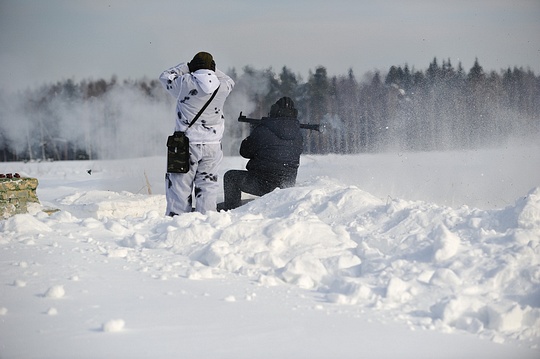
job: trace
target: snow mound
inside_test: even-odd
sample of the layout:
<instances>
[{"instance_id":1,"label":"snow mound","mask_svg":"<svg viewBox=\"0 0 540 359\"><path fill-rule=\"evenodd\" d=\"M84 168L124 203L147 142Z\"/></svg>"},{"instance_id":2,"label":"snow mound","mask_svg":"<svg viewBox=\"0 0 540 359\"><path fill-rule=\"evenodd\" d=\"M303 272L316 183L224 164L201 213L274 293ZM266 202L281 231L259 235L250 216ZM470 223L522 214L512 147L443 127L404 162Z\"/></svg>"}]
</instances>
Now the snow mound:
<instances>
[{"instance_id":1,"label":"snow mound","mask_svg":"<svg viewBox=\"0 0 540 359\"><path fill-rule=\"evenodd\" d=\"M52 298L56 299L64 297L65 293L65 290L63 286L61 285L55 285L51 287L45 292L44 297L48 298Z\"/></svg>"},{"instance_id":2,"label":"snow mound","mask_svg":"<svg viewBox=\"0 0 540 359\"><path fill-rule=\"evenodd\" d=\"M114 218L139 217L153 209L157 212L161 212L165 202L163 196L150 196L125 192L115 192L95 190L86 192L79 192L69 195L58 201L58 206L67 210L78 217L91 217L99 219L107 217Z\"/></svg>"},{"instance_id":3,"label":"snow mound","mask_svg":"<svg viewBox=\"0 0 540 359\"><path fill-rule=\"evenodd\" d=\"M6 220L0 222L0 230L6 235L17 235L24 234L28 235L44 233L53 231L48 225L47 225L34 216L27 214L21 214L9 218Z\"/></svg>"},{"instance_id":4,"label":"snow mound","mask_svg":"<svg viewBox=\"0 0 540 359\"><path fill-rule=\"evenodd\" d=\"M446 330L453 328L500 340L501 336L516 339L540 337L540 226L537 219L540 208L539 189L532 190L527 197L502 210L485 211L463 207L455 209L418 201L392 200L385 202L353 186L344 186L333 180L321 178L295 188L278 190L233 211L206 214L193 213L149 223L144 233L127 233L116 243L129 248L161 248L190 259L194 264L187 272L180 274L190 278L202 279L231 274L251 277L259 285L291 285L320 292L327 302L376 308L407 317L407 321L422 328ZM125 254L133 261L131 254Z\"/></svg>"},{"instance_id":5,"label":"snow mound","mask_svg":"<svg viewBox=\"0 0 540 359\"><path fill-rule=\"evenodd\" d=\"M516 207L516 211L517 223L519 227L527 229L532 229L540 227L540 186L530 191L526 197L517 201Z\"/></svg>"},{"instance_id":6,"label":"snow mound","mask_svg":"<svg viewBox=\"0 0 540 359\"><path fill-rule=\"evenodd\" d=\"M125 326L125 321L121 319L114 319L106 322L102 325L102 331L105 332L119 332L123 330Z\"/></svg>"}]
</instances>

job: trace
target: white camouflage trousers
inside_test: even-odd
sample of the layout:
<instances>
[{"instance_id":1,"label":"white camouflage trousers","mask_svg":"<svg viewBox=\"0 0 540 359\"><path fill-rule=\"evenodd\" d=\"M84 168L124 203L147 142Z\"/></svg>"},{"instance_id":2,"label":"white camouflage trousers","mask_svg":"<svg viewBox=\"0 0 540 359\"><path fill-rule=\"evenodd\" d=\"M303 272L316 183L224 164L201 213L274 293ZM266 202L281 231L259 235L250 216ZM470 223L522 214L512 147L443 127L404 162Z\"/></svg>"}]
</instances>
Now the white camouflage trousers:
<instances>
[{"instance_id":1,"label":"white camouflage trousers","mask_svg":"<svg viewBox=\"0 0 540 359\"><path fill-rule=\"evenodd\" d=\"M223 158L223 154L221 144L190 144L190 170L186 173L166 173L165 182L165 191L167 203L166 215L172 216L183 213L191 212L193 205L193 194L195 197L195 210L204 214L208 211L216 211L217 194L219 189L218 181L218 168Z\"/></svg>"}]
</instances>

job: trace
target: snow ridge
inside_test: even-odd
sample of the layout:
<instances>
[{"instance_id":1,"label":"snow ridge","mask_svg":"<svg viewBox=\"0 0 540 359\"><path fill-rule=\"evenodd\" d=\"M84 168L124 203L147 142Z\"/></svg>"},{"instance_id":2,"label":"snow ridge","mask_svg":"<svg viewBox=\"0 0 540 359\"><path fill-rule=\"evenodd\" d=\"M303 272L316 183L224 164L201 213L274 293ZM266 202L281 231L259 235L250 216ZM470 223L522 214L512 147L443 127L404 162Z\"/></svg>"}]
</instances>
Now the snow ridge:
<instances>
[{"instance_id":1,"label":"snow ridge","mask_svg":"<svg viewBox=\"0 0 540 359\"><path fill-rule=\"evenodd\" d=\"M316 292L320 300L337 305L357 306L368 310L375 309L414 328L468 332L497 342L512 341L525 342L536 348L540 339L540 188L536 188L507 209L481 210L463 206L456 209L423 202L388 198L384 201L354 186L345 186L334 180L322 177L299 184L296 188L278 190L231 212L192 213L170 218L161 216L165 197L132 194L126 192L92 191L71 194L59 199L56 204L62 210L49 216L41 212L16 216L0 223L0 246L7 248L16 244L50 246L67 241L84 243L86 250L103 254L110 261L125 262L125 269L137 271L163 279L182 277L196 280L237 276L246 277L261 286L292 286ZM44 298L65 300L64 287L59 283L45 291ZM124 320L103 323L102 332L123 331ZM2 313L8 313L8 308L2 307Z\"/></svg>"}]
</instances>

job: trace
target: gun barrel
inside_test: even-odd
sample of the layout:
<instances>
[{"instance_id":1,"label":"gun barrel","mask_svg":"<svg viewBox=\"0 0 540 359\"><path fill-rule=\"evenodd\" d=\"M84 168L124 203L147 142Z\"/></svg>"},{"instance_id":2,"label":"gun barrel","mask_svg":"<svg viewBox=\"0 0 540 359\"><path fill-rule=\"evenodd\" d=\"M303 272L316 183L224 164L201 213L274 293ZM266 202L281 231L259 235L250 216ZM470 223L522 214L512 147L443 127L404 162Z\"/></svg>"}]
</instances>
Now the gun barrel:
<instances>
[{"instance_id":1,"label":"gun barrel","mask_svg":"<svg viewBox=\"0 0 540 359\"><path fill-rule=\"evenodd\" d=\"M249 123L253 125L257 125L261 124L264 118L260 119L256 119L248 118L240 112L238 119L239 122L244 122ZM317 124L308 124L300 123L300 128L304 129L313 130L320 132L321 132L321 125Z\"/></svg>"},{"instance_id":2,"label":"gun barrel","mask_svg":"<svg viewBox=\"0 0 540 359\"><path fill-rule=\"evenodd\" d=\"M313 130L320 132L320 125L318 124L306 124L300 123L300 128L304 129Z\"/></svg>"},{"instance_id":3,"label":"gun barrel","mask_svg":"<svg viewBox=\"0 0 540 359\"><path fill-rule=\"evenodd\" d=\"M238 119L239 122L243 122L252 124L257 125L261 123L262 121L262 119L257 119L247 118L247 117L240 114L239 118Z\"/></svg>"}]
</instances>

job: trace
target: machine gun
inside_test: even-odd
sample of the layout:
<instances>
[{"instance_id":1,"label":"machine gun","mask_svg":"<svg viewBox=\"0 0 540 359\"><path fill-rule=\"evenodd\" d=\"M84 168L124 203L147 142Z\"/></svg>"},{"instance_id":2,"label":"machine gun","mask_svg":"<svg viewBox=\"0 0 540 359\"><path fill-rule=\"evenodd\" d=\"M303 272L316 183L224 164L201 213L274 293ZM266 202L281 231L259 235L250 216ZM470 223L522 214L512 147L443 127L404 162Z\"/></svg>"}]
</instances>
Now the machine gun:
<instances>
[{"instance_id":1,"label":"machine gun","mask_svg":"<svg viewBox=\"0 0 540 359\"><path fill-rule=\"evenodd\" d=\"M270 118L268 117L263 117L260 119L256 119L248 118L240 112L238 119L239 122L244 122L249 123L252 125L257 125L261 124L264 120ZM300 123L300 128L303 129L314 130L322 133L324 130L326 126L323 124L306 124Z\"/></svg>"}]
</instances>

